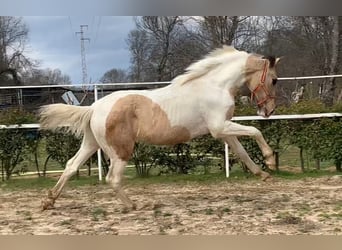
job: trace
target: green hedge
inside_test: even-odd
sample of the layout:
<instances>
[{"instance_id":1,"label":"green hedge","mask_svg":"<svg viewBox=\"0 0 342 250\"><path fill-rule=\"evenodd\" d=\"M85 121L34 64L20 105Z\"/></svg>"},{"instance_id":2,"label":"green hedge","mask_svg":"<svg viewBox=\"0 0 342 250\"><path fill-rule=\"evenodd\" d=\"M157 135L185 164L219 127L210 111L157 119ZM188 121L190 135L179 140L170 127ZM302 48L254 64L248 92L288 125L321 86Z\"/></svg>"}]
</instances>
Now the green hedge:
<instances>
[{"instance_id":1,"label":"green hedge","mask_svg":"<svg viewBox=\"0 0 342 250\"><path fill-rule=\"evenodd\" d=\"M13 172L21 172L25 171L25 167L21 165L21 169L18 168L20 164L29 153L35 153L34 149L38 139L36 131L29 131L17 128L19 129L0 129L0 156L1 172L2 180L8 180L11 176ZM0 124L4 125L19 124L31 123L35 121L35 117L31 114L26 112L19 109L12 109L8 110L2 110L0 113Z\"/></svg>"}]
</instances>

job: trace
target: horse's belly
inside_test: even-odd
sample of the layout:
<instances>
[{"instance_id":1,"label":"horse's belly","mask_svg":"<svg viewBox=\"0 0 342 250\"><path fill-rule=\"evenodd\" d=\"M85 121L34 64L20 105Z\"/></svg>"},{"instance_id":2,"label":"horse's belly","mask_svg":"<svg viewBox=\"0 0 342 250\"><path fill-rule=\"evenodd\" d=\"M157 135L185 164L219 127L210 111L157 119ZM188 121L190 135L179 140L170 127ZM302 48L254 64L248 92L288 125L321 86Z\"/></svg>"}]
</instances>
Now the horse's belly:
<instances>
[{"instance_id":1,"label":"horse's belly","mask_svg":"<svg viewBox=\"0 0 342 250\"><path fill-rule=\"evenodd\" d=\"M179 126L176 126L172 127L164 127L166 128L159 127L152 129L144 130L143 132L138 129L137 134L136 140L139 141L145 142L150 144L161 145L174 145L176 144L185 142L191 139L191 137L190 133L187 128Z\"/></svg>"}]
</instances>

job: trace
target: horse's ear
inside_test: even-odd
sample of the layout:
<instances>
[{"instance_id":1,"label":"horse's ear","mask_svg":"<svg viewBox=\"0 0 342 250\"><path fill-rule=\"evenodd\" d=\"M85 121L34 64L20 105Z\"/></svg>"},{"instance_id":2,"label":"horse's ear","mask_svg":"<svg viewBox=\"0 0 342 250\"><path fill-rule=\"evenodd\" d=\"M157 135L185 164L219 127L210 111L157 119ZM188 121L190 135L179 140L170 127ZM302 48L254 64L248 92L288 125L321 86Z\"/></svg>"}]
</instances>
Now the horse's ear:
<instances>
[{"instance_id":1,"label":"horse's ear","mask_svg":"<svg viewBox=\"0 0 342 250\"><path fill-rule=\"evenodd\" d=\"M277 65L281 59L282 61L284 57L285 56L280 56L282 57L277 57L275 60L275 65Z\"/></svg>"},{"instance_id":2,"label":"horse's ear","mask_svg":"<svg viewBox=\"0 0 342 250\"><path fill-rule=\"evenodd\" d=\"M265 59L269 61L269 67L272 68L275 66L276 62L276 58L273 56L263 56L262 59Z\"/></svg>"}]
</instances>

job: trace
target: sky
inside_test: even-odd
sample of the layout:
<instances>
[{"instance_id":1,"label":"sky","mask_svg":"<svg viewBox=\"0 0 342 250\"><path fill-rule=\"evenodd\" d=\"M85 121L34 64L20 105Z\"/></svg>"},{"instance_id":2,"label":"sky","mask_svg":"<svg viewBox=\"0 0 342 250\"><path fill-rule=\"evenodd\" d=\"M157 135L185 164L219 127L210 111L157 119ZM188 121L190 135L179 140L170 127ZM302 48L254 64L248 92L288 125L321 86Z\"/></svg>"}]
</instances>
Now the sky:
<instances>
[{"instance_id":1,"label":"sky","mask_svg":"<svg viewBox=\"0 0 342 250\"><path fill-rule=\"evenodd\" d=\"M86 58L88 78L91 82L98 82L105 72L113 68L128 69L130 61L130 55L126 41L130 31L135 28L133 17L129 16L24 16L23 20L29 28L29 38L26 51L28 56L33 59L39 60L40 64L40 68L60 69L63 74L69 75L73 84L82 84L82 78L81 55L80 36L74 33L80 31L80 25L88 25L88 29L84 28L84 37L90 39L90 42L85 41Z\"/></svg>"}]
</instances>

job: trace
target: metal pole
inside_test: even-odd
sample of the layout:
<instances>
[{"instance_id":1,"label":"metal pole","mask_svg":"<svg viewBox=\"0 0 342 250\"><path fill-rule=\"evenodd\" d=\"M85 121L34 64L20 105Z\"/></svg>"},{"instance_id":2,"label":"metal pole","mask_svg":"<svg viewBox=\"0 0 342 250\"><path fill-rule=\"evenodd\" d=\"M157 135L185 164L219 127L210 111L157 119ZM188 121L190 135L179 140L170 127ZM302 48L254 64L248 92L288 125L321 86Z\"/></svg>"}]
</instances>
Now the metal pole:
<instances>
[{"instance_id":1,"label":"metal pole","mask_svg":"<svg viewBox=\"0 0 342 250\"><path fill-rule=\"evenodd\" d=\"M228 178L230 173L228 172L230 172L229 169L229 150L228 145L229 144L225 143L225 161L226 177Z\"/></svg>"},{"instance_id":2,"label":"metal pole","mask_svg":"<svg viewBox=\"0 0 342 250\"><path fill-rule=\"evenodd\" d=\"M102 162L101 149L98 149L97 151L98 167L99 181L102 181ZM96 85L94 85L94 101L97 101L98 99L98 86Z\"/></svg>"},{"instance_id":3,"label":"metal pole","mask_svg":"<svg viewBox=\"0 0 342 250\"><path fill-rule=\"evenodd\" d=\"M102 160L101 153L101 149L98 149L97 152L98 164L99 180L100 181L102 181Z\"/></svg>"}]
</instances>

